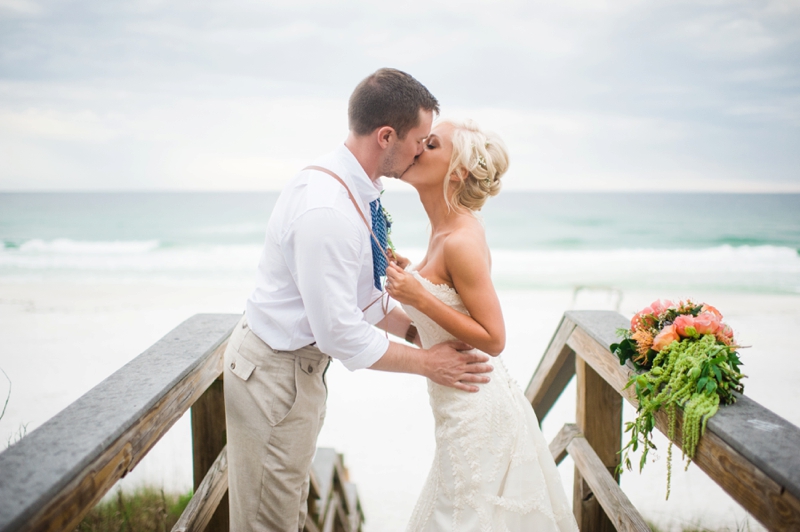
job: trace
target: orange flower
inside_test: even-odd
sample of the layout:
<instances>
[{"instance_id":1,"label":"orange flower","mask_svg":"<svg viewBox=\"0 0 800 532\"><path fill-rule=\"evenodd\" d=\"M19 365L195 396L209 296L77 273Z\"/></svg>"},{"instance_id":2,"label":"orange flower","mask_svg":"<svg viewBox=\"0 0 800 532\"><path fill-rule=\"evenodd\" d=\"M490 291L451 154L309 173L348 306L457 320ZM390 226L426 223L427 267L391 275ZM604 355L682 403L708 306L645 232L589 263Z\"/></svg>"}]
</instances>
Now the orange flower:
<instances>
[{"instance_id":1,"label":"orange flower","mask_svg":"<svg viewBox=\"0 0 800 532\"><path fill-rule=\"evenodd\" d=\"M723 318L722 314L714 307L710 305L704 303L701 310L703 312L709 312L716 316L717 319L720 320Z\"/></svg>"},{"instance_id":2,"label":"orange flower","mask_svg":"<svg viewBox=\"0 0 800 532\"><path fill-rule=\"evenodd\" d=\"M653 335L647 330L643 329L639 329L632 334L631 337L637 343L637 350L640 356L635 359L638 363L644 360L649 350L653 344Z\"/></svg>"},{"instance_id":3,"label":"orange flower","mask_svg":"<svg viewBox=\"0 0 800 532\"><path fill-rule=\"evenodd\" d=\"M664 328L654 339L652 349L658 352L672 343L673 341L680 340L680 337L677 332L674 323Z\"/></svg>"},{"instance_id":4,"label":"orange flower","mask_svg":"<svg viewBox=\"0 0 800 532\"><path fill-rule=\"evenodd\" d=\"M731 345L734 343L733 336L733 331L730 326L721 323L719 329L716 331L715 336L718 341L726 345Z\"/></svg>"}]
</instances>

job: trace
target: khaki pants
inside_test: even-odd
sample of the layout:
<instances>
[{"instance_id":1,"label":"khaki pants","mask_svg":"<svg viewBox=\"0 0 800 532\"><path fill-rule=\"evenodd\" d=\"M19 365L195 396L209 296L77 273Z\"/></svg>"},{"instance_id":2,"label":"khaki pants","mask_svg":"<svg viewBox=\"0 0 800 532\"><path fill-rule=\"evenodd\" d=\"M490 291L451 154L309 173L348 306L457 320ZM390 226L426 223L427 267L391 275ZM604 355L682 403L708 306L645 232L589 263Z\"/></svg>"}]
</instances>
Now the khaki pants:
<instances>
[{"instance_id":1,"label":"khaki pants","mask_svg":"<svg viewBox=\"0 0 800 532\"><path fill-rule=\"evenodd\" d=\"M292 532L303 529L307 513L308 477L316 445L316 440L324 420L327 391L323 376L331 359L316 347L310 346L291 352L274 351L252 332L243 316L231 335L224 357L224 389L227 424L227 449L231 532L253 531Z\"/></svg>"}]
</instances>

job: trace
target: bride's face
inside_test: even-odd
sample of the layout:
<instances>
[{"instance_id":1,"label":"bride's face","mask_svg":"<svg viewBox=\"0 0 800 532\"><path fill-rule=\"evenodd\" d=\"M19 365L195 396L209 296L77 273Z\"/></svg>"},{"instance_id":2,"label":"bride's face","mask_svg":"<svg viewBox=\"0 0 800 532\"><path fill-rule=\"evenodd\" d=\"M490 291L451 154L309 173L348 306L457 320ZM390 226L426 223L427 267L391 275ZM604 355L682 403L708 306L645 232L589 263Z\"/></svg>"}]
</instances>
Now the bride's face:
<instances>
[{"instance_id":1,"label":"bride's face","mask_svg":"<svg viewBox=\"0 0 800 532\"><path fill-rule=\"evenodd\" d=\"M425 149L417 158L412 166L401 176L402 180L419 189L434 185L441 187L449 167L453 148L452 141L453 125L443 123L433 128L426 141Z\"/></svg>"}]
</instances>

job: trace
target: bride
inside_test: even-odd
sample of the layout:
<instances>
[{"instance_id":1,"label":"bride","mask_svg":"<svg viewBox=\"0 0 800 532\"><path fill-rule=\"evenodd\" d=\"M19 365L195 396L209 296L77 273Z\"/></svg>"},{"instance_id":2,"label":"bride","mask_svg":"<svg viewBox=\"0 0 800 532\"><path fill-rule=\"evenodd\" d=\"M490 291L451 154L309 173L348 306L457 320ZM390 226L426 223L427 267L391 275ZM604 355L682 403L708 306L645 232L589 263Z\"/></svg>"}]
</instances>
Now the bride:
<instances>
[{"instance_id":1,"label":"bride","mask_svg":"<svg viewBox=\"0 0 800 532\"><path fill-rule=\"evenodd\" d=\"M491 381L473 394L427 382L435 421L436 452L434 462L408 526L408 531L578 531L555 465L532 408L505 369L499 356L505 345L505 329L500 304L490 277L491 257L481 220L475 215L489 197L499 193L500 179L509 164L506 148L497 136L482 131L474 122L440 121L430 134L425 150L401 179L415 187L430 220L431 234L425 258L413 269L404 261L392 263L387 271L387 291L402 304L416 324L423 348L455 338L495 357Z\"/></svg>"}]
</instances>

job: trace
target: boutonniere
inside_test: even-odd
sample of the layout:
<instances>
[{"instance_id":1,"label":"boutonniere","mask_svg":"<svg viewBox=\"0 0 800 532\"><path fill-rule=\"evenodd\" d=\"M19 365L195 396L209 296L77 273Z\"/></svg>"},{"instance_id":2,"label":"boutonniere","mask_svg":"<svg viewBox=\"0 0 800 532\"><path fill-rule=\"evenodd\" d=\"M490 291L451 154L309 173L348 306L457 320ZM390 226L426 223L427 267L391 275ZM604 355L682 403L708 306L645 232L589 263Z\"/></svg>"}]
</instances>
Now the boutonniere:
<instances>
[{"instance_id":1,"label":"boutonniere","mask_svg":"<svg viewBox=\"0 0 800 532\"><path fill-rule=\"evenodd\" d=\"M395 253L396 249L391 238L391 229L393 222L392 216L387 210L381 203L381 210L385 220L386 224L387 244L390 249ZM382 195L384 191L381 191L381 195Z\"/></svg>"}]
</instances>

